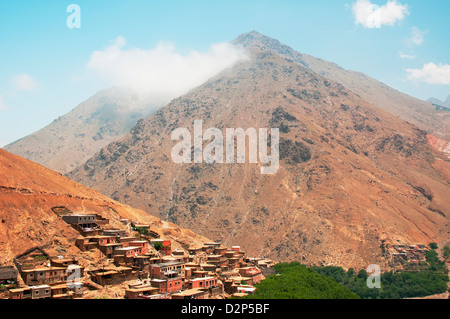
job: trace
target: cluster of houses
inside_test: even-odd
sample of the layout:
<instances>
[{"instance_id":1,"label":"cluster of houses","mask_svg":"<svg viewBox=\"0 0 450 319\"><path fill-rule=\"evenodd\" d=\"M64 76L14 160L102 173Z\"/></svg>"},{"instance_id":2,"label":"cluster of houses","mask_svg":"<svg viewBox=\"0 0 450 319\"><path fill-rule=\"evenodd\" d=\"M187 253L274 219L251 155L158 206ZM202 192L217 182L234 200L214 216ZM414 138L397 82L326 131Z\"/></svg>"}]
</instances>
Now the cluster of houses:
<instances>
[{"instance_id":1,"label":"cluster of houses","mask_svg":"<svg viewBox=\"0 0 450 319\"><path fill-rule=\"evenodd\" d=\"M42 249L37 247L29 250L14 259L14 265L0 267L0 276L4 285L9 288L9 299L44 299L48 298L61 299L74 298L82 296L83 292L83 287L81 282L72 282L68 279L75 274L82 278L84 268L78 265L76 260L72 259L65 259L60 256L53 259Z\"/></svg>"},{"instance_id":2,"label":"cluster of houses","mask_svg":"<svg viewBox=\"0 0 450 319\"><path fill-rule=\"evenodd\" d=\"M121 229L107 229L109 221L97 214L70 214L61 217L82 235L74 241L77 248L82 252L97 250L103 254L108 262L106 266L82 268L74 258L50 257L43 249L36 247L15 258L14 265L0 267L0 283L6 283L9 288L9 299L82 298L84 289L97 289L124 284L124 298L129 299L194 299L227 298L232 295L241 296L254 293L256 284L274 272L271 267L275 262L261 258L248 258L240 246L226 247L214 242L204 244L200 246L172 250L171 241L159 238L159 234L151 230L149 225L138 225L127 220L120 221L129 228Z\"/></svg>"},{"instance_id":3,"label":"cluster of houses","mask_svg":"<svg viewBox=\"0 0 450 319\"><path fill-rule=\"evenodd\" d=\"M182 299L191 299L220 298L231 295L240 295L252 293L257 289L253 286L264 279L264 271L266 275L271 273L273 262L269 260L246 258L245 252L241 250L239 246L233 246L230 250L218 243L206 243L199 247L189 247L187 251L179 250L174 250L170 257L162 258L163 262L149 264L149 275L147 279L129 287L126 291L126 298L135 299L157 299L161 298ZM258 260L261 264L257 264Z\"/></svg>"},{"instance_id":4,"label":"cluster of houses","mask_svg":"<svg viewBox=\"0 0 450 319\"><path fill-rule=\"evenodd\" d=\"M402 264L419 265L424 262L426 262L426 252L430 249L425 245L393 245L392 247L391 254L394 264Z\"/></svg>"}]
</instances>

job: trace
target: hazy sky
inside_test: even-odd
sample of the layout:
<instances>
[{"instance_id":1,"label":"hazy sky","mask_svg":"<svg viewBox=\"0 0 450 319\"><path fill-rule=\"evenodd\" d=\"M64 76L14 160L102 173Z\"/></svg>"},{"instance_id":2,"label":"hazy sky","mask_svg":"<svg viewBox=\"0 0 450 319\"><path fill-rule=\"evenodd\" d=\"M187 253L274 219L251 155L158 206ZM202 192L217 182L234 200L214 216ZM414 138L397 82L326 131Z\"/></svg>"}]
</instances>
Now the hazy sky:
<instances>
[{"instance_id":1,"label":"hazy sky","mask_svg":"<svg viewBox=\"0 0 450 319\"><path fill-rule=\"evenodd\" d=\"M1 0L0 6L0 147L36 131L72 109L98 91L113 85L146 83L154 90L175 94L187 89L245 56L226 44L241 34L253 30L275 38L299 51L334 62L345 68L363 72L403 92L422 99L434 97L444 100L450 93L450 26L449 22L450 0L403 0L391 1L385 0L245 1L190 0L186 1L114 0L21 0L7 1ZM66 10L71 3L80 7L80 28L68 28L67 19L77 11ZM74 23L78 20L68 19Z\"/></svg>"}]
</instances>

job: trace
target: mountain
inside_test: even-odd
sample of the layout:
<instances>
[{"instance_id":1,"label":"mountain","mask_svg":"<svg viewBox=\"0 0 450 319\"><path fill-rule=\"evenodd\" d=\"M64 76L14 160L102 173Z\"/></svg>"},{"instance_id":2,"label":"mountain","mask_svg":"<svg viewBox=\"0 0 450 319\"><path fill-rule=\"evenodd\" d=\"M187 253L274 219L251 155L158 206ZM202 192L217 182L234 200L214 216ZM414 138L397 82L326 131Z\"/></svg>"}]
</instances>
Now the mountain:
<instances>
[{"instance_id":1,"label":"mountain","mask_svg":"<svg viewBox=\"0 0 450 319\"><path fill-rule=\"evenodd\" d=\"M450 108L450 95L449 95L446 100L447 101L442 101L436 98L429 98L427 101L431 103L436 105L445 107Z\"/></svg>"},{"instance_id":2,"label":"mountain","mask_svg":"<svg viewBox=\"0 0 450 319\"><path fill-rule=\"evenodd\" d=\"M450 214L448 195L450 190L449 161L442 153L435 152L427 143L427 133L366 101L340 84L322 76L265 46L252 46L250 60L241 62L217 75L201 86L176 99L146 119L141 119L127 135L104 148L84 164L69 174L71 178L96 189L115 199L145 210L157 216L227 245L239 244L251 255L266 256L277 261L299 261L306 264L364 267L371 263L382 263L386 261L383 248L386 244L440 242L448 239L448 219ZM177 143L171 140L172 132L178 128L186 128L193 132L193 120L202 120L203 130L214 127L223 132L227 128L280 128L280 166L275 175L261 175L261 164L205 164L175 164L171 158L172 149Z\"/></svg>"},{"instance_id":3,"label":"mountain","mask_svg":"<svg viewBox=\"0 0 450 319\"><path fill-rule=\"evenodd\" d=\"M300 64L314 72L325 77L330 80L337 82L358 95L365 100L397 116L442 139L450 141L450 114L437 109L429 103L412 97L392 88L385 84L374 79L363 73L344 69L334 63L330 62L305 54L297 52L290 47L281 43L277 40L271 38L254 31L238 36L238 38L232 42L237 45L241 45L248 48L262 48L281 55L295 62Z\"/></svg>"},{"instance_id":4,"label":"mountain","mask_svg":"<svg viewBox=\"0 0 450 319\"><path fill-rule=\"evenodd\" d=\"M138 119L149 115L155 107L140 100L135 94L125 89L112 88L99 92L85 102L81 104L65 115L60 117L44 128L3 148L8 151L62 173L67 173L85 162L99 150L113 141L123 136L137 123Z\"/></svg>"},{"instance_id":5,"label":"mountain","mask_svg":"<svg viewBox=\"0 0 450 319\"><path fill-rule=\"evenodd\" d=\"M44 246L47 251L55 255L63 255L68 258L72 256L79 256L80 252L74 245L76 238L81 235L58 216L58 210L63 210L81 213L98 214L108 219L111 226L122 230L124 226L119 220L123 218L149 225L162 236L172 240L174 245L178 246L204 243L207 239L192 232L149 215L145 212L119 203L95 191L74 182L63 176L40 165L17 156L0 149L0 265L11 264L15 257L36 246Z\"/></svg>"}]
</instances>

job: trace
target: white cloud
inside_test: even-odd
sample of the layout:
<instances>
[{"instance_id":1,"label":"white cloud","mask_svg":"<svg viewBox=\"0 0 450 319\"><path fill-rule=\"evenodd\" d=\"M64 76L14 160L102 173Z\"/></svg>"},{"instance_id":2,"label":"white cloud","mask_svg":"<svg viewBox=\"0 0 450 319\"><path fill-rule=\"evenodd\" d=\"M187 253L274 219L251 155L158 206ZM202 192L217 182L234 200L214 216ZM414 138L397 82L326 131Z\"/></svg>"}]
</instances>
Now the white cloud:
<instances>
[{"instance_id":1,"label":"white cloud","mask_svg":"<svg viewBox=\"0 0 450 319\"><path fill-rule=\"evenodd\" d=\"M416 58L416 55L412 54L406 54L401 51L399 53L400 58L403 59L409 59L411 60Z\"/></svg>"},{"instance_id":2,"label":"white cloud","mask_svg":"<svg viewBox=\"0 0 450 319\"><path fill-rule=\"evenodd\" d=\"M422 69L407 69L406 71L408 74L408 79L410 80L423 82L431 84L437 84L450 85L450 65L446 64L441 64L437 65L433 63L429 63L424 65Z\"/></svg>"},{"instance_id":3,"label":"white cloud","mask_svg":"<svg viewBox=\"0 0 450 319\"><path fill-rule=\"evenodd\" d=\"M20 74L17 74L12 77L12 83L15 88L19 90L27 91L31 91L35 89L37 87L37 83L33 77L28 74L24 73Z\"/></svg>"},{"instance_id":4,"label":"white cloud","mask_svg":"<svg viewBox=\"0 0 450 319\"><path fill-rule=\"evenodd\" d=\"M427 31L422 31L416 27L413 27L411 30L411 37L406 40L406 44L410 46L416 45L417 46L422 44L424 40L425 35L429 32Z\"/></svg>"},{"instance_id":5,"label":"white cloud","mask_svg":"<svg viewBox=\"0 0 450 319\"><path fill-rule=\"evenodd\" d=\"M185 55L177 53L173 44L161 43L149 50L137 48L125 49L126 40L122 37L118 37L110 46L103 50L93 52L87 66L117 86L128 87L140 94L160 97L164 99L172 99L187 92L191 89L205 82L211 77L223 70L248 57L246 52L228 43L213 44L207 52L192 51Z\"/></svg>"},{"instance_id":6,"label":"white cloud","mask_svg":"<svg viewBox=\"0 0 450 319\"><path fill-rule=\"evenodd\" d=\"M384 25L394 25L398 21L403 20L409 13L407 5L400 4L395 0L389 0L385 5L381 6L374 4L368 0L357 0L353 5L352 9L356 19L356 24L360 24L367 28L380 28Z\"/></svg>"}]
</instances>

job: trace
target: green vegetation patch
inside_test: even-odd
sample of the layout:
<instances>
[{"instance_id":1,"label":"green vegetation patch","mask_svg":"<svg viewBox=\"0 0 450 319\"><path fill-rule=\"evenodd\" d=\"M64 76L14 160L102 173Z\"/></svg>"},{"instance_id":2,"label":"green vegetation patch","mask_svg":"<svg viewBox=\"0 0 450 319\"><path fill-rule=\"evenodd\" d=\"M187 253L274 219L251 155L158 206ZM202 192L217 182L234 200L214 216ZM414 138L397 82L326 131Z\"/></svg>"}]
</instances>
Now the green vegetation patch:
<instances>
[{"instance_id":1,"label":"green vegetation patch","mask_svg":"<svg viewBox=\"0 0 450 319\"><path fill-rule=\"evenodd\" d=\"M243 299L359 299L359 296L354 293L348 288L341 285L334 280L318 273L314 270L303 265L297 262L287 263L278 264L273 267L277 272L277 275L271 275L261 282L255 285L257 289L255 294L244 297Z\"/></svg>"}]
</instances>

